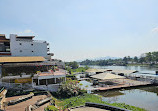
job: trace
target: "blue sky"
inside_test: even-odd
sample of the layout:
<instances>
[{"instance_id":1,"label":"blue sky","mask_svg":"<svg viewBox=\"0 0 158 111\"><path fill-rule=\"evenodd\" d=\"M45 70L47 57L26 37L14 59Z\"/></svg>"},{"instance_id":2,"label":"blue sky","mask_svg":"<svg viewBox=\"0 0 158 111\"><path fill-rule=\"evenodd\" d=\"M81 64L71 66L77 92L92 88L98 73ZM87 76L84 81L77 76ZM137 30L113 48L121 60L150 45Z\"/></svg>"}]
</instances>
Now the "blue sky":
<instances>
[{"instance_id":1,"label":"blue sky","mask_svg":"<svg viewBox=\"0 0 158 111\"><path fill-rule=\"evenodd\" d=\"M9 36L10 33L21 35L34 35L37 37L34 39L47 40L50 44L51 51L56 55L52 58L58 58L67 61L80 60L88 58L102 57L109 56L117 57L132 56L138 56L143 53L151 51L157 51L158 49L158 0L0 0L0 33L5 34Z\"/></svg>"}]
</instances>

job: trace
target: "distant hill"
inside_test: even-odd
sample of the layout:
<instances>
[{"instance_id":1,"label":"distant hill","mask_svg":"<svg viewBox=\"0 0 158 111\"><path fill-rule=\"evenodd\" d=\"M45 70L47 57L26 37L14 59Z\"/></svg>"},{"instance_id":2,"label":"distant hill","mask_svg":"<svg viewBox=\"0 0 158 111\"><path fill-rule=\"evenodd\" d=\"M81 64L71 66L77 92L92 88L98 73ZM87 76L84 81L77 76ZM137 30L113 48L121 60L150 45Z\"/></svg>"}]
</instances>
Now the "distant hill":
<instances>
[{"instance_id":1,"label":"distant hill","mask_svg":"<svg viewBox=\"0 0 158 111\"><path fill-rule=\"evenodd\" d=\"M108 56L104 57L98 57L91 60L103 60L114 59L112 60L116 59L119 59L119 57L113 57Z\"/></svg>"},{"instance_id":2,"label":"distant hill","mask_svg":"<svg viewBox=\"0 0 158 111\"><path fill-rule=\"evenodd\" d=\"M97 57L92 59L91 57L91 59L87 58L89 60L94 60L92 61L99 60L106 60L110 59L114 60L117 59L121 59L118 57L113 57L107 56L105 57ZM82 62L84 60L77 60L77 62ZM85 60L86 60L86 59L85 58Z\"/></svg>"}]
</instances>

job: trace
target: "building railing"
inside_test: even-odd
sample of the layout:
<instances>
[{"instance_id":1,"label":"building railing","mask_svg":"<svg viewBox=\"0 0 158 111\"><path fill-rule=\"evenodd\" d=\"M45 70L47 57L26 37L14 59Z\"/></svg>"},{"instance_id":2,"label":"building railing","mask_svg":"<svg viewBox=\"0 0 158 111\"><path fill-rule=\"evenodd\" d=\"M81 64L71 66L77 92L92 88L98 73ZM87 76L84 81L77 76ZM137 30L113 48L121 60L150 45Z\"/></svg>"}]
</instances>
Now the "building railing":
<instances>
[{"instance_id":1,"label":"building railing","mask_svg":"<svg viewBox=\"0 0 158 111\"><path fill-rule=\"evenodd\" d=\"M30 40L20 39L15 40L18 41L22 41L29 42L33 42L44 43L48 43L46 41L42 40Z\"/></svg>"},{"instance_id":2,"label":"building railing","mask_svg":"<svg viewBox=\"0 0 158 111\"><path fill-rule=\"evenodd\" d=\"M41 90L45 90L53 92L57 91L60 85L61 84L53 84L49 85L45 86L47 85L41 85L35 86L37 85L33 85L31 86L35 89Z\"/></svg>"},{"instance_id":3,"label":"building railing","mask_svg":"<svg viewBox=\"0 0 158 111\"><path fill-rule=\"evenodd\" d=\"M10 88L13 89L11 88L16 89L25 89L33 87L32 86L32 84L27 83L23 84L19 83L12 83L0 82L0 87Z\"/></svg>"}]
</instances>

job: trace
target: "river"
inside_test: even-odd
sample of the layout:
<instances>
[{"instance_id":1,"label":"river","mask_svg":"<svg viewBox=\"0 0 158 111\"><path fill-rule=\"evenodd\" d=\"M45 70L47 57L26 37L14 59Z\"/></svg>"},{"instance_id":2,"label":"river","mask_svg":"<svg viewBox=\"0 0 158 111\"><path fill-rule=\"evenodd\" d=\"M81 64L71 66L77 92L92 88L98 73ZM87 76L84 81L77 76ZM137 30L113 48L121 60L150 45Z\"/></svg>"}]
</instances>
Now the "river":
<instances>
[{"instance_id":1,"label":"river","mask_svg":"<svg viewBox=\"0 0 158 111\"><path fill-rule=\"evenodd\" d=\"M116 102L120 103L124 103L135 106L142 108L144 108L150 111L158 111L158 86L147 86L149 87L144 87L138 88L127 90L121 90L109 91L99 92L96 94L102 95L104 101L107 101L111 103ZM155 71L158 70L158 68L150 67L133 66L90 66L88 67L95 68L102 68L113 69L117 69L136 70L140 72L147 72L153 75L158 76L158 75L155 75Z\"/></svg>"}]
</instances>

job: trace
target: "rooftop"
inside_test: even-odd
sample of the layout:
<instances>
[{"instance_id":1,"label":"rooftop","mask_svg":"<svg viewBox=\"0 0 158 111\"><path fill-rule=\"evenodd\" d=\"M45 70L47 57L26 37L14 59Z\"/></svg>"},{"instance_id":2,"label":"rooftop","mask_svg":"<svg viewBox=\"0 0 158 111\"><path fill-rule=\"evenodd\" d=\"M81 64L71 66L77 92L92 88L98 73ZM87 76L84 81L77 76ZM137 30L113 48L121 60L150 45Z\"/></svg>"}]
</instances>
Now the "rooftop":
<instances>
[{"instance_id":1,"label":"rooftop","mask_svg":"<svg viewBox=\"0 0 158 111\"><path fill-rule=\"evenodd\" d=\"M0 63L12 63L25 62L38 62L45 61L44 57L36 56L31 56L33 57L29 56L31 57L0 57Z\"/></svg>"},{"instance_id":2,"label":"rooftop","mask_svg":"<svg viewBox=\"0 0 158 111\"><path fill-rule=\"evenodd\" d=\"M5 34L0 34L0 37L5 37Z\"/></svg>"},{"instance_id":3,"label":"rooftop","mask_svg":"<svg viewBox=\"0 0 158 111\"><path fill-rule=\"evenodd\" d=\"M104 80L116 79L120 79L125 78L125 77L113 74L109 73L100 73L102 74L97 74L90 77L94 78Z\"/></svg>"},{"instance_id":4,"label":"rooftop","mask_svg":"<svg viewBox=\"0 0 158 111\"><path fill-rule=\"evenodd\" d=\"M89 68L91 69L89 69L85 71L90 73L91 72L104 72L109 70L111 69L95 69Z\"/></svg>"},{"instance_id":5,"label":"rooftop","mask_svg":"<svg viewBox=\"0 0 158 111\"><path fill-rule=\"evenodd\" d=\"M0 34L0 42L9 42L11 40L7 39L6 40L5 34Z\"/></svg>"},{"instance_id":6,"label":"rooftop","mask_svg":"<svg viewBox=\"0 0 158 111\"><path fill-rule=\"evenodd\" d=\"M36 36L16 36L16 38L34 38Z\"/></svg>"},{"instance_id":7,"label":"rooftop","mask_svg":"<svg viewBox=\"0 0 158 111\"><path fill-rule=\"evenodd\" d=\"M59 71L54 71L56 72L51 71L47 72L41 72L36 75L38 76L55 76L62 75L66 75L66 71L62 69L59 69Z\"/></svg>"},{"instance_id":8,"label":"rooftop","mask_svg":"<svg viewBox=\"0 0 158 111\"><path fill-rule=\"evenodd\" d=\"M136 70L112 70L112 72L117 74L122 73L124 73L126 75L137 72Z\"/></svg>"}]
</instances>

